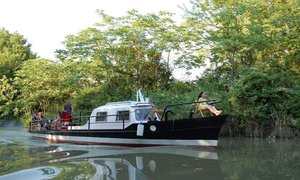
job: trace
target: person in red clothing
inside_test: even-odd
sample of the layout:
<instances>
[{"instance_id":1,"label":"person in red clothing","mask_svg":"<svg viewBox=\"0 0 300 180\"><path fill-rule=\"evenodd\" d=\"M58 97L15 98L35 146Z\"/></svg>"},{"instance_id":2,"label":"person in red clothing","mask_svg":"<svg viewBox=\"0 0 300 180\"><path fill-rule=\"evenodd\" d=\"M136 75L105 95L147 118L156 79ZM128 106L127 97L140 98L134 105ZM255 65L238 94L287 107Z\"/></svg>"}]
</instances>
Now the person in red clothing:
<instances>
[{"instance_id":1,"label":"person in red clothing","mask_svg":"<svg viewBox=\"0 0 300 180\"><path fill-rule=\"evenodd\" d=\"M63 126L70 125L72 122L72 116L73 110L72 105L69 99L67 99L64 104L63 109L62 118L61 116L62 124Z\"/></svg>"}]
</instances>

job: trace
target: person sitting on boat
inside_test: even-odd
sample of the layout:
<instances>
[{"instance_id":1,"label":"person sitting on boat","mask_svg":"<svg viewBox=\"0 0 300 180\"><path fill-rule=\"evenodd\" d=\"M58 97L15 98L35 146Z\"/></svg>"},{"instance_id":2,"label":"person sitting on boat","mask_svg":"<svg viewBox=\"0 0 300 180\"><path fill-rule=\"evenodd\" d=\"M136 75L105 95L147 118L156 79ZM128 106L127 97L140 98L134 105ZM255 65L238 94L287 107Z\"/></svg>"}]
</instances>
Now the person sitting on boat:
<instances>
[{"instance_id":1,"label":"person sitting on boat","mask_svg":"<svg viewBox=\"0 0 300 180\"><path fill-rule=\"evenodd\" d=\"M41 129L44 128L45 122L44 116L41 109L39 109L38 112L38 122Z\"/></svg>"},{"instance_id":2,"label":"person sitting on boat","mask_svg":"<svg viewBox=\"0 0 300 180\"><path fill-rule=\"evenodd\" d=\"M218 110L211 104L215 101L207 100L206 97L205 91L201 91L198 96L198 102L201 102L197 104L196 111L208 110L212 113L217 116L221 114L222 112L223 114L223 110Z\"/></svg>"},{"instance_id":3,"label":"person sitting on boat","mask_svg":"<svg viewBox=\"0 0 300 180\"><path fill-rule=\"evenodd\" d=\"M37 109L36 112L35 110L32 116L32 122L36 122L39 121L39 117Z\"/></svg>"},{"instance_id":4,"label":"person sitting on boat","mask_svg":"<svg viewBox=\"0 0 300 180\"><path fill-rule=\"evenodd\" d=\"M151 120L155 121L159 121L161 116L160 117L159 111L156 106L152 103L151 102L152 107L151 114L151 118L150 116Z\"/></svg>"},{"instance_id":5,"label":"person sitting on boat","mask_svg":"<svg viewBox=\"0 0 300 180\"><path fill-rule=\"evenodd\" d=\"M30 128L36 130L40 130L41 129L41 125L39 120L40 120L38 112L38 110L35 110L32 116L32 121L30 125Z\"/></svg>"},{"instance_id":6,"label":"person sitting on boat","mask_svg":"<svg viewBox=\"0 0 300 180\"><path fill-rule=\"evenodd\" d=\"M50 130L51 126L51 120L49 119L44 119L44 129L46 130Z\"/></svg>"},{"instance_id":7,"label":"person sitting on boat","mask_svg":"<svg viewBox=\"0 0 300 180\"><path fill-rule=\"evenodd\" d=\"M54 117L53 124L52 122L53 127L55 130L60 128L61 122L61 112L58 111Z\"/></svg>"}]
</instances>

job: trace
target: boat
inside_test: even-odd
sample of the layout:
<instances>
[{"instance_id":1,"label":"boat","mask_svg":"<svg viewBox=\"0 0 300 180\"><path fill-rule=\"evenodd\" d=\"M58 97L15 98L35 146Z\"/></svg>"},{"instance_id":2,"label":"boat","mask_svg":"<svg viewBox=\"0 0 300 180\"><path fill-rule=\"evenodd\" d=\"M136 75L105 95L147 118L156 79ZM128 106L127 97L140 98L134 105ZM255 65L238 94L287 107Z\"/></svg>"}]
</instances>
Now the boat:
<instances>
[{"instance_id":1,"label":"boat","mask_svg":"<svg viewBox=\"0 0 300 180\"><path fill-rule=\"evenodd\" d=\"M136 94L136 100L132 101L110 102L96 108L87 116L83 115L72 117L68 123L64 123L62 128L56 129L37 128L39 125L35 122L30 122L29 133L34 137L43 138L51 142L80 144L91 145L105 145L128 146L138 147L151 146L209 146L216 147L218 143L219 135L221 128L227 119L227 115L223 114L218 116L196 116L194 105L200 102L182 103L167 105L160 114L155 105L149 99L144 97L140 89Z\"/></svg>"}]
</instances>

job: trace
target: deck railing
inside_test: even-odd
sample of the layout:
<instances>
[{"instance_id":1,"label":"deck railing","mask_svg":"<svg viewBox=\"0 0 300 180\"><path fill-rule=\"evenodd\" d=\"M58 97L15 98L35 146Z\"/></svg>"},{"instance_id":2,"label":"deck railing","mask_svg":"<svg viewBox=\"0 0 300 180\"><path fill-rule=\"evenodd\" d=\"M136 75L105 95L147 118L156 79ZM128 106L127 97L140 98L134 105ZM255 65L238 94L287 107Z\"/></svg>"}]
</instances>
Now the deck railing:
<instances>
[{"instance_id":1,"label":"deck railing","mask_svg":"<svg viewBox=\"0 0 300 180\"><path fill-rule=\"evenodd\" d=\"M58 122L52 121L54 120L50 121L51 122L47 124L39 121L30 122L29 126L29 130L32 131L51 130L68 130L66 129L72 130L74 126L80 126L87 125L87 129L89 130L91 129L91 125L95 124L118 123L122 122L122 129L125 129L125 123L130 120L126 120L125 121L124 116L122 120L118 120L114 122L102 121L95 121L95 123L91 123L91 118L95 118L95 119L103 117L105 119L109 118L110 117L115 117L115 119L118 119L124 115L103 115L93 116L87 115L89 116L84 116L80 114L79 116L73 116L69 119L63 119L63 121ZM65 122L69 122L65 124L62 123Z\"/></svg>"},{"instance_id":2,"label":"deck railing","mask_svg":"<svg viewBox=\"0 0 300 180\"><path fill-rule=\"evenodd\" d=\"M195 118L194 114L197 113L196 110L196 106L200 103L209 103L211 104L220 103L213 100L210 100L206 101L199 101L183 103L172 104L165 107L163 111L163 113L161 117L162 121L172 120L177 119L190 119ZM170 117L171 116L174 118L170 119ZM189 107L184 107L187 106Z\"/></svg>"}]
</instances>

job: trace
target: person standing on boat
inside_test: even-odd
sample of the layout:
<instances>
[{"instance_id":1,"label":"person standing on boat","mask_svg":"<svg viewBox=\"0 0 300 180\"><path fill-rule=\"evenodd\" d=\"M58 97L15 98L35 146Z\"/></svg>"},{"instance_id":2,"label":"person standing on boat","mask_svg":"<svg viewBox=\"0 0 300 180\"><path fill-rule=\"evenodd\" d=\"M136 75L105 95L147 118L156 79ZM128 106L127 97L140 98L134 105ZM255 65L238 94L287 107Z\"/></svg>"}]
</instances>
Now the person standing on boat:
<instances>
[{"instance_id":1,"label":"person standing on boat","mask_svg":"<svg viewBox=\"0 0 300 180\"><path fill-rule=\"evenodd\" d=\"M218 110L212 105L213 101L209 100L206 99L206 95L205 91L201 91L198 96L198 102L201 102L197 104L197 109L195 110L200 111L206 109L210 110L209 111L217 116L221 114L222 112L223 114L223 110Z\"/></svg>"},{"instance_id":2,"label":"person standing on boat","mask_svg":"<svg viewBox=\"0 0 300 180\"><path fill-rule=\"evenodd\" d=\"M67 99L64 104L63 108L63 112L71 116L73 112L72 104L71 103L69 99Z\"/></svg>"},{"instance_id":3,"label":"person standing on boat","mask_svg":"<svg viewBox=\"0 0 300 180\"><path fill-rule=\"evenodd\" d=\"M72 105L69 99L67 99L64 104L63 108L62 119L62 124L63 126L70 125L72 122L72 116L73 110Z\"/></svg>"}]
</instances>

